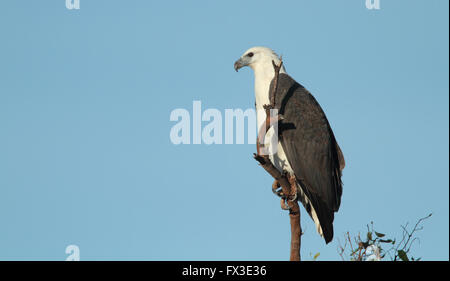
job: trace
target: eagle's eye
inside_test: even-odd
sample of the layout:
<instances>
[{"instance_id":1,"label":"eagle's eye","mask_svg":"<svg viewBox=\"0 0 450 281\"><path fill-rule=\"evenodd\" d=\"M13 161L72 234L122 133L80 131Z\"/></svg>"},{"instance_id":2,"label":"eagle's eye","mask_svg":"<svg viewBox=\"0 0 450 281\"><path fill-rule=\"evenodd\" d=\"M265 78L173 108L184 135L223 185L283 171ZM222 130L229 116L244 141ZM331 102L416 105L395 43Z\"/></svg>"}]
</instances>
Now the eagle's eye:
<instances>
[{"instance_id":1,"label":"eagle's eye","mask_svg":"<svg viewBox=\"0 0 450 281\"><path fill-rule=\"evenodd\" d=\"M251 52L247 54L248 57L252 57L254 55L253 52Z\"/></svg>"}]
</instances>

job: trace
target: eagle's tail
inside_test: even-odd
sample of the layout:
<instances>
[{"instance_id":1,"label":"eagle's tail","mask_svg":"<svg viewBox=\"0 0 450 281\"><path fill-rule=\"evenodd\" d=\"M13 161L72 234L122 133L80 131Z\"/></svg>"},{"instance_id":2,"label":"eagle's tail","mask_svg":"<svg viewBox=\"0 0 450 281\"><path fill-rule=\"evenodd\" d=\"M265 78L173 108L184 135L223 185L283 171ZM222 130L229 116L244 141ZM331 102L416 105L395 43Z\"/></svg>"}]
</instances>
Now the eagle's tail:
<instances>
[{"instance_id":1,"label":"eagle's tail","mask_svg":"<svg viewBox=\"0 0 450 281\"><path fill-rule=\"evenodd\" d=\"M302 204L310 216L313 220L316 226L317 231L324 239L327 244L332 241L333 237L333 228L334 212L328 209L327 205L318 199L313 196L305 194L304 189L302 188L300 183L297 184L298 195L298 199ZM319 210L319 212L316 211Z\"/></svg>"}]
</instances>

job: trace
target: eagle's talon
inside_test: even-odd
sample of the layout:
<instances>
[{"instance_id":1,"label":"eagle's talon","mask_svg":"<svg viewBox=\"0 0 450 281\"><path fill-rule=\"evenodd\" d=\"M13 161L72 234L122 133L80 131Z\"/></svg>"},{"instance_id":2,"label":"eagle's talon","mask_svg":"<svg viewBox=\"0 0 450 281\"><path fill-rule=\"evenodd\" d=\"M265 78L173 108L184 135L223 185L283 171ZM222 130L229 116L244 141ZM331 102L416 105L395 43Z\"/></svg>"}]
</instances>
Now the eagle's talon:
<instances>
[{"instance_id":1,"label":"eagle's talon","mask_svg":"<svg viewBox=\"0 0 450 281\"><path fill-rule=\"evenodd\" d=\"M279 182L277 181L279 180L274 180L273 184L272 185L272 192L279 197L282 197L282 193L281 189L279 189L281 186Z\"/></svg>"},{"instance_id":2,"label":"eagle's talon","mask_svg":"<svg viewBox=\"0 0 450 281\"><path fill-rule=\"evenodd\" d=\"M284 210L290 210L290 208L288 205L287 206L284 198L282 198L280 204L281 202L281 208Z\"/></svg>"},{"instance_id":3,"label":"eagle's talon","mask_svg":"<svg viewBox=\"0 0 450 281\"><path fill-rule=\"evenodd\" d=\"M272 192L276 195L281 198L284 198L285 197L282 191L283 190L272 190Z\"/></svg>"}]
</instances>

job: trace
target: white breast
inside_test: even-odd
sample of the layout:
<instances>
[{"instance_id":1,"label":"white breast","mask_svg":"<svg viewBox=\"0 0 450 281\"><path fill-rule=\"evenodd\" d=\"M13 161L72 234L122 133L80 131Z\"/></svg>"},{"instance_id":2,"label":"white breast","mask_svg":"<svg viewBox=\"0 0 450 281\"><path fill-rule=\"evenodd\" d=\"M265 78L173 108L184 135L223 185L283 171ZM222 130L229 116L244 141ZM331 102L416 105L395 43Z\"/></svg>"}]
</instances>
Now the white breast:
<instances>
[{"instance_id":1,"label":"white breast","mask_svg":"<svg viewBox=\"0 0 450 281\"><path fill-rule=\"evenodd\" d=\"M266 73L258 73L255 70L255 96L257 116L258 131L265 122L266 118L266 114L263 105L270 104L269 95L269 89L273 74L263 75ZM269 154L269 158L276 168L282 172L286 171L291 174L295 174L294 173L285 154L281 144L279 141L275 142L274 138L276 137L274 133L276 131L272 128L270 128L267 133L265 137L265 147L268 148ZM276 147L272 144L276 143ZM285 71L279 71L282 73Z\"/></svg>"}]
</instances>

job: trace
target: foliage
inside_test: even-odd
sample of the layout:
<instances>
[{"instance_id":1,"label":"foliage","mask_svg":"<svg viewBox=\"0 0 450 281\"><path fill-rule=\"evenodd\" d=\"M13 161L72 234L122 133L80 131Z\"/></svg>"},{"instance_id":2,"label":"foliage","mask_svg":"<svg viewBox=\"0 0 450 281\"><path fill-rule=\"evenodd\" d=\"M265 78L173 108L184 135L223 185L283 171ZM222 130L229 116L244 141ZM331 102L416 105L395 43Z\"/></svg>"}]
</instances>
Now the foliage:
<instances>
[{"instance_id":1,"label":"foliage","mask_svg":"<svg viewBox=\"0 0 450 281\"><path fill-rule=\"evenodd\" d=\"M349 232L345 233L344 245L339 240L339 246L338 251L343 261L350 259L350 261L378 261L382 260L399 261L419 261L421 258L415 258L410 255L411 248L415 241L420 241L415 235L423 229L422 222L432 216L430 213L429 215L418 220L412 229L408 231L408 222L405 226L401 226L402 230L402 238L398 241L394 238L389 238L383 233L375 231L373 221L367 227L367 232L366 237L362 238L360 234L352 239Z\"/></svg>"},{"instance_id":2,"label":"foliage","mask_svg":"<svg viewBox=\"0 0 450 281\"><path fill-rule=\"evenodd\" d=\"M313 256L311 252L310 255L311 261L317 261L319 256L320 256L320 252L318 252Z\"/></svg>"}]
</instances>

